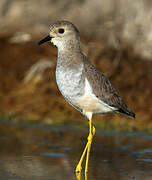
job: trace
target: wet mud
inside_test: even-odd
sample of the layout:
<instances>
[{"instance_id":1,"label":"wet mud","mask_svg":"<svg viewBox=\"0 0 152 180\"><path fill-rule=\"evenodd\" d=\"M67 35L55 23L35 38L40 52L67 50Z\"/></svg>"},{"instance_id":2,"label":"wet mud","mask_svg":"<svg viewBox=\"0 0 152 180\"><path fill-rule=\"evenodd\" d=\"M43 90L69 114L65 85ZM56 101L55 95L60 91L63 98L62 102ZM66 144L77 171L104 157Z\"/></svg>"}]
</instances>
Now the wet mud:
<instances>
[{"instance_id":1,"label":"wet mud","mask_svg":"<svg viewBox=\"0 0 152 180\"><path fill-rule=\"evenodd\" d=\"M76 180L74 170L79 159L86 142L88 131L87 127L62 125L53 126L49 126L41 123L37 124L17 123L12 123L12 121L1 120L0 129L0 174L1 180L65 180ZM98 128L94 139L91 151L89 165L88 180L131 180L135 179L140 180L150 180L152 177L152 135L145 132L140 133L126 132L104 131ZM82 172L81 180L85 179L84 176L84 168Z\"/></svg>"}]
</instances>

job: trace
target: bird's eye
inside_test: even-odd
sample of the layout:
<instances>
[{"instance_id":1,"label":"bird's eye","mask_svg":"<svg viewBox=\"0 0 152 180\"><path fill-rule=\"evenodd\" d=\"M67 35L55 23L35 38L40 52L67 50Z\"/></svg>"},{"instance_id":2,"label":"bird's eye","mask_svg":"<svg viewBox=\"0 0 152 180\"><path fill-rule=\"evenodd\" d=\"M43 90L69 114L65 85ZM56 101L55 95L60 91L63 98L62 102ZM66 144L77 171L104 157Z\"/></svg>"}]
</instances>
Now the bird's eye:
<instances>
[{"instance_id":1,"label":"bird's eye","mask_svg":"<svg viewBox=\"0 0 152 180\"><path fill-rule=\"evenodd\" d=\"M58 32L61 34L65 33L64 32L64 30L65 29L62 28L58 29Z\"/></svg>"}]
</instances>

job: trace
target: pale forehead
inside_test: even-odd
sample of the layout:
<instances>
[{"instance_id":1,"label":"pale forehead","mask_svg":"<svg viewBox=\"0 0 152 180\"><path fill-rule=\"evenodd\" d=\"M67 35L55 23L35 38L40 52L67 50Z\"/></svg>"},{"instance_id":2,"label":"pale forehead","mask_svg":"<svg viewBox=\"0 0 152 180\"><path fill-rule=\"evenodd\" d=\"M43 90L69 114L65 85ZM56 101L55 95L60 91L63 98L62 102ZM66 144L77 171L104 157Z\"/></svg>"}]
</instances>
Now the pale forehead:
<instances>
[{"instance_id":1,"label":"pale forehead","mask_svg":"<svg viewBox=\"0 0 152 180\"><path fill-rule=\"evenodd\" d=\"M75 25L68 21L56 21L56 22L51 24L50 29L50 30L54 28L65 28L69 29L74 30L79 33L79 32Z\"/></svg>"}]
</instances>

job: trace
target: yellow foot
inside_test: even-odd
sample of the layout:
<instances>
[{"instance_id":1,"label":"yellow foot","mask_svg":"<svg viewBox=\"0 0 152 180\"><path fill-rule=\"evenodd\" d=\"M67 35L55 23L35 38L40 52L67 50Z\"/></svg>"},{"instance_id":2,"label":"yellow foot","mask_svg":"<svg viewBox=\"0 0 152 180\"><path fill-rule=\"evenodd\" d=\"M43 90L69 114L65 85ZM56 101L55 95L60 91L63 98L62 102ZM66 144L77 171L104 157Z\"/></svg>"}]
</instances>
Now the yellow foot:
<instances>
[{"instance_id":1,"label":"yellow foot","mask_svg":"<svg viewBox=\"0 0 152 180\"><path fill-rule=\"evenodd\" d=\"M78 164L75 171L77 173L81 173L82 168L81 164Z\"/></svg>"},{"instance_id":2,"label":"yellow foot","mask_svg":"<svg viewBox=\"0 0 152 180\"><path fill-rule=\"evenodd\" d=\"M77 180L81 180L81 173L77 173L76 171L76 176Z\"/></svg>"}]
</instances>

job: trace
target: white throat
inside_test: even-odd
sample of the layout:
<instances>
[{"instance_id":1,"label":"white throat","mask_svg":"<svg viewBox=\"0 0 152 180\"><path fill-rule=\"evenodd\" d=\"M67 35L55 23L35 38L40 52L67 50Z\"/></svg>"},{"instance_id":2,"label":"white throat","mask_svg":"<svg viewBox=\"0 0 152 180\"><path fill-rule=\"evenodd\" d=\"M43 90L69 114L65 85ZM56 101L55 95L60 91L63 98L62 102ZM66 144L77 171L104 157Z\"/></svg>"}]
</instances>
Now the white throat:
<instances>
[{"instance_id":1,"label":"white throat","mask_svg":"<svg viewBox=\"0 0 152 180\"><path fill-rule=\"evenodd\" d=\"M59 50L64 50L65 46L65 45L64 41L59 41L54 38L53 37L51 41L58 49Z\"/></svg>"}]
</instances>

